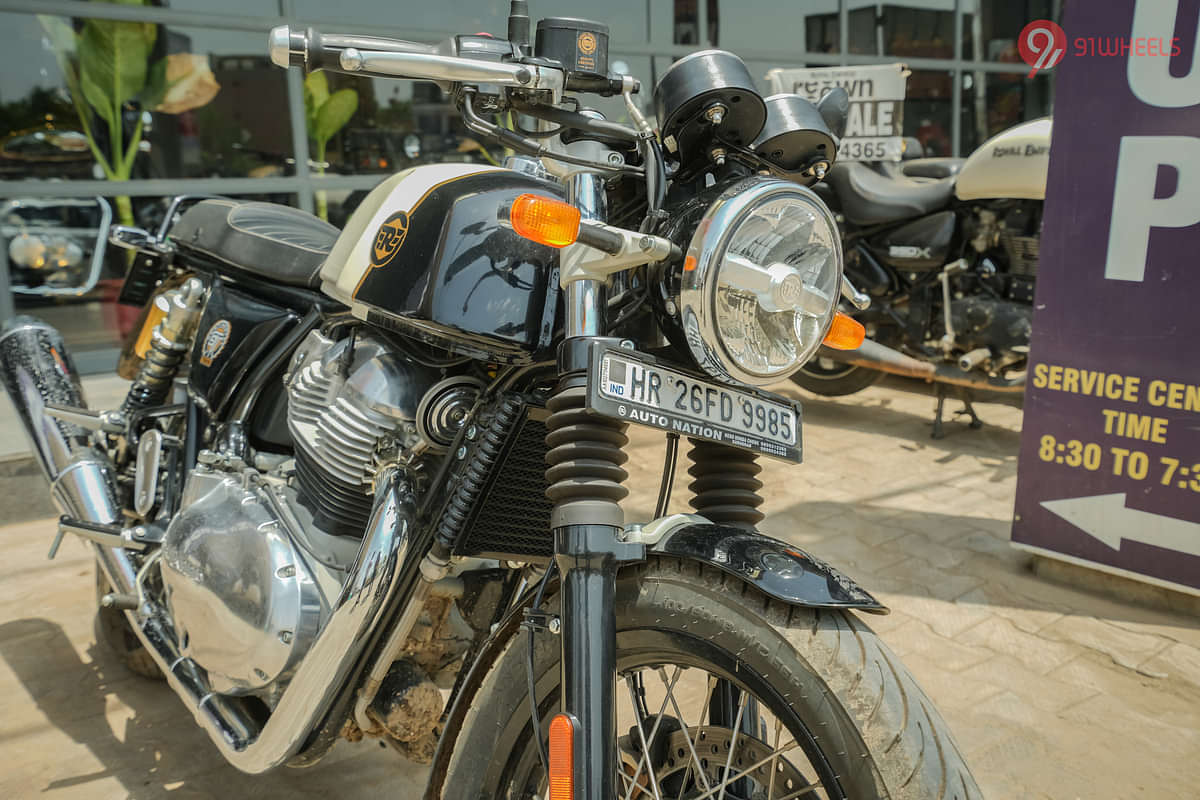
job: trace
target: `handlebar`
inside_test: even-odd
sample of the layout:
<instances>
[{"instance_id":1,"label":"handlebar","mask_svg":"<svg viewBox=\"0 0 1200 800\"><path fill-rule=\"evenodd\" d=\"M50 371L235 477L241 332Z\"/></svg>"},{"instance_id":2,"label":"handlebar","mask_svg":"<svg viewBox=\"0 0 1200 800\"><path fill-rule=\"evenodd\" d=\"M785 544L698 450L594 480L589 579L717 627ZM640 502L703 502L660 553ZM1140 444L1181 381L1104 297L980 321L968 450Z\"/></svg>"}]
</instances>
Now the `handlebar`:
<instances>
[{"instance_id":1,"label":"handlebar","mask_svg":"<svg viewBox=\"0 0 1200 800\"><path fill-rule=\"evenodd\" d=\"M356 35L322 34L310 28L306 31L293 31L287 26L280 26L270 31L268 44L271 61L281 67L300 66L310 69L325 69L356 74L426 80L448 83L481 83L530 90L547 90L558 94L564 89L564 73L560 70L544 66L459 57L452 42L436 46L401 40Z\"/></svg>"},{"instance_id":2,"label":"handlebar","mask_svg":"<svg viewBox=\"0 0 1200 800\"><path fill-rule=\"evenodd\" d=\"M293 31L287 26L279 26L270 31L268 39L269 54L272 62L281 67L298 66L312 70L326 68L340 69L341 53L347 49L402 53L431 54L437 52L437 46L395 39L347 34L322 34L310 28L306 31Z\"/></svg>"}]
</instances>

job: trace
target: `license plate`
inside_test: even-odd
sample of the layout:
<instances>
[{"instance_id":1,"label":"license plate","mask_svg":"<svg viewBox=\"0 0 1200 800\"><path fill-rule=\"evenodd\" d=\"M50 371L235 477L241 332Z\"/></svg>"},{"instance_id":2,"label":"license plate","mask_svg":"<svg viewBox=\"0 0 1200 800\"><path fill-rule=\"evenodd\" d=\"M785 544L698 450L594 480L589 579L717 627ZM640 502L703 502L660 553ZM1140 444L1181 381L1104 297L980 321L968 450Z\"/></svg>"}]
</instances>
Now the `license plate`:
<instances>
[{"instance_id":1,"label":"license plate","mask_svg":"<svg viewBox=\"0 0 1200 800\"><path fill-rule=\"evenodd\" d=\"M652 358L632 351L604 349L593 356L588 383L588 408L605 416L677 433L684 436L714 441L797 463L801 461L799 406L752 390L721 385L660 365Z\"/></svg>"}]
</instances>

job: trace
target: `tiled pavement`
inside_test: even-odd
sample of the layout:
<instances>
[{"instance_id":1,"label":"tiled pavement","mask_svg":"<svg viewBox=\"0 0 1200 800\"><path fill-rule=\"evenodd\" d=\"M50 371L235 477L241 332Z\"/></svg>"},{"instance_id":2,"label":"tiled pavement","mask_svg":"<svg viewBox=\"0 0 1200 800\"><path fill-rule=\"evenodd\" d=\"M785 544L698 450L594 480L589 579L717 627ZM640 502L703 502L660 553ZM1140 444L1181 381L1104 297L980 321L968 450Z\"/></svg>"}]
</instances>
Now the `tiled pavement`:
<instances>
[{"instance_id":1,"label":"tiled pavement","mask_svg":"<svg viewBox=\"0 0 1200 800\"><path fill-rule=\"evenodd\" d=\"M1015 478L1020 412L1002 405L980 405L987 427L973 432L954 422L941 442L927 438L932 399L923 387L892 381L838 402L805 397L805 465L766 465L767 532L800 545L843 569L892 606L893 614L867 620L905 660L947 717L988 798L1193 798L1200 795L1200 621L1193 617L1156 611L1048 582L1031 573L1027 558L1007 545ZM125 675L93 646L90 620L91 568L82 545L69 542L56 562L44 561L51 525L44 521L0 527L7 549L0 573L0 734L7 753L0 770L0 797L66 798L375 797L385 785L398 797L413 796L404 777L420 775L375 747L340 745L329 760L312 769L253 779L225 766L167 689ZM629 517L645 517L653 503L661 461L661 438L638 430L632 439ZM673 509L682 511L687 476L680 470Z\"/></svg>"}]
</instances>

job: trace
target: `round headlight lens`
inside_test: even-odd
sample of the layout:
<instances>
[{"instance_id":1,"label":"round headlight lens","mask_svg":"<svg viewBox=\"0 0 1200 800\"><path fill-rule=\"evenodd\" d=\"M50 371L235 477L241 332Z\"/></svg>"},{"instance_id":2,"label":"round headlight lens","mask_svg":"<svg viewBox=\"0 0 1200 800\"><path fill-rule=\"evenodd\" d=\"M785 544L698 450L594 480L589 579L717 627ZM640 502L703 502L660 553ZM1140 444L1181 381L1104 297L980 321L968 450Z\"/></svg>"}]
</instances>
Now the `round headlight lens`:
<instances>
[{"instance_id":1,"label":"round headlight lens","mask_svg":"<svg viewBox=\"0 0 1200 800\"><path fill-rule=\"evenodd\" d=\"M835 314L842 273L842 252L836 224L825 205L810 190L784 181L756 178L739 183L722 194L705 213L689 246L681 282L681 314L689 346L699 365L711 375L751 385L763 385L786 378L800 368L817 350Z\"/></svg>"}]
</instances>

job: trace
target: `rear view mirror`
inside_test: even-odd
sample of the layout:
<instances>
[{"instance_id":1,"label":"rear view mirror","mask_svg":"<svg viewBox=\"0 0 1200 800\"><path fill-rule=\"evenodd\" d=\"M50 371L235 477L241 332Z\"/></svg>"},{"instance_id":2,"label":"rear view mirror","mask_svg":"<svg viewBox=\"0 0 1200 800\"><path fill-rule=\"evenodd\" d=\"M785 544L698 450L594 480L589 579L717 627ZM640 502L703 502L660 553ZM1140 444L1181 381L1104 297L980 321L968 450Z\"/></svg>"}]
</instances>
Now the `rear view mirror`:
<instances>
[{"instance_id":1,"label":"rear view mirror","mask_svg":"<svg viewBox=\"0 0 1200 800\"><path fill-rule=\"evenodd\" d=\"M844 135L847 121L849 106L849 95L843 87L836 87L827 92L817 103L817 109L831 132L840 140Z\"/></svg>"}]
</instances>

